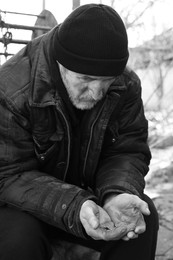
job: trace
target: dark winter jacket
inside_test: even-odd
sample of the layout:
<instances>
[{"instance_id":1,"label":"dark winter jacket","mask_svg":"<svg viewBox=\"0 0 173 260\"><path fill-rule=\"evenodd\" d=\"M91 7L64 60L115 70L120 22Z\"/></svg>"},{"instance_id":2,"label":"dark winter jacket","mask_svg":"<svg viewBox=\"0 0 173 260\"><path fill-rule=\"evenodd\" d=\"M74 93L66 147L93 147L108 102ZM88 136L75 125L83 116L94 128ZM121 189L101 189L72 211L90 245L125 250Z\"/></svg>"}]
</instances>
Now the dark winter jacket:
<instances>
[{"instance_id":1,"label":"dark winter jacket","mask_svg":"<svg viewBox=\"0 0 173 260\"><path fill-rule=\"evenodd\" d=\"M71 116L63 101L57 84L58 68L51 54L51 44L55 29L36 39L5 63L0 70L0 203L26 211L43 221L77 236L86 237L79 219L80 207L85 200L92 199L101 204L104 196L111 192L126 192L142 196L144 185L144 177L147 172L150 159L150 154L147 142L147 122L145 118L141 98L141 90L140 81L134 72L126 69L123 75L115 79L104 100L100 101L93 109L86 111L82 122L79 161L79 184L77 185L65 182L70 162L73 140Z\"/></svg>"}]
</instances>

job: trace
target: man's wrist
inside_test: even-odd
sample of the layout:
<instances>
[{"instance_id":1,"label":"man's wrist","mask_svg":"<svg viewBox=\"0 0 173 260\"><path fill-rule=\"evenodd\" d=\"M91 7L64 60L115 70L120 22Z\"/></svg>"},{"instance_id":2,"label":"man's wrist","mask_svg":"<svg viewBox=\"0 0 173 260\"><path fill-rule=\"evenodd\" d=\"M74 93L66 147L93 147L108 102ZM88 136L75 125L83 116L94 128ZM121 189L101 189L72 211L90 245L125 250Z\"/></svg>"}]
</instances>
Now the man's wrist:
<instances>
[{"instance_id":1,"label":"man's wrist","mask_svg":"<svg viewBox=\"0 0 173 260\"><path fill-rule=\"evenodd\" d=\"M122 193L112 192L107 194L106 194L103 199L103 206L107 203L113 198Z\"/></svg>"}]
</instances>

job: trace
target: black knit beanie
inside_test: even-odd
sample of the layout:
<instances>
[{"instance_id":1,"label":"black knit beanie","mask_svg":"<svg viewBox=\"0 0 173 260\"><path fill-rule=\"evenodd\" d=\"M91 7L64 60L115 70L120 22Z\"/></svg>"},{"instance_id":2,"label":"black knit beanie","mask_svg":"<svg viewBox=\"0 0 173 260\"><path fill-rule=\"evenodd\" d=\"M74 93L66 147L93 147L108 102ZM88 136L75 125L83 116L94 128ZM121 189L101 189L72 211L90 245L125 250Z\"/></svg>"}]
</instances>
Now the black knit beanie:
<instances>
[{"instance_id":1,"label":"black knit beanie","mask_svg":"<svg viewBox=\"0 0 173 260\"><path fill-rule=\"evenodd\" d=\"M121 74L125 67L129 57L128 48L128 42L126 30L122 20L116 11L110 7L102 4L86 4L74 10L63 22L56 31L53 44L55 59L61 64L68 69L75 72L89 75L100 76L116 76Z\"/></svg>"}]
</instances>

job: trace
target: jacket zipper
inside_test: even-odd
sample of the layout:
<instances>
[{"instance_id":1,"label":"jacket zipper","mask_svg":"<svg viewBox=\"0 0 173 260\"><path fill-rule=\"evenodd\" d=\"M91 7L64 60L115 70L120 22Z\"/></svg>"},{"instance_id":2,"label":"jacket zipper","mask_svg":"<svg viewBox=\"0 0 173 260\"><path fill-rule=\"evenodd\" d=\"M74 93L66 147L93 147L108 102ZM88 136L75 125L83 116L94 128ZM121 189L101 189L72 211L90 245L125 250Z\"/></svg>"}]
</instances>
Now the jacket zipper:
<instances>
[{"instance_id":1,"label":"jacket zipper","mask_svg":"<svg viewBox=\"0 0 173 260\"><path fill-rule=\"evenodd\" d=\"M92 136L93 132L93 128L95 124L98 119L98 118L100 115L102 111L104 104L103 104L98 114L91 127L90 134L89 142L88 142L86 154L83 168L83 178L84 176L85 171L86 167L86 164L87 160L90 147ZM81 184L84 186L84 183Z\"/></svg>"},{"instance_id":2,"label":"jacket zipper","mask_svg":"<svg viewBox=\"0 0 173 260\"><path fill-rule=\"evenodd\" d=\"M64 175L63 181L65 181L67 173L68 167L69 167L70 155L70 147L71 143L70 136L70 131L68 123L66 118L62 111L57 107L58 112L59 111L63 118L65 122L67 129L68 141L69 139L68 144L68 152L67 159L67 163Z\"/></svg>"}]
</instances>

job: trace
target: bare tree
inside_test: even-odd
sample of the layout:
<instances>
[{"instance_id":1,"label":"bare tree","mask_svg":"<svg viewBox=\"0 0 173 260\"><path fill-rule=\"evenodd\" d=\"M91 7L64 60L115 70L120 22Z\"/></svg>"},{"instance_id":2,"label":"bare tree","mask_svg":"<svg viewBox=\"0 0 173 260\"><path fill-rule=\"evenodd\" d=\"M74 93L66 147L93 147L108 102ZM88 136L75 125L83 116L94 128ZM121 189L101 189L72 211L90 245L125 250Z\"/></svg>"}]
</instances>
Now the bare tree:
<instances>
[{"instance_id":1,"label":"bare tree","mask_svg":"<svg viewBox=\"0 0 173 260\"><path fill-rule=\"evenodd\" d=\"M154 81L153 85L153 90L151 94L145 103L145 109L149 106L149 102L155 97L159 100L158 105L158 109L161 109L165 98L165 84L166 78L172 67L173 61L173 28L167 29L165 28L161 34L157 36L157 29L156 31L157 21L155 23L154 13L156 5L161 3L165 4L163 0L137 0L130 3L125 0L110 0L110 4L120 15L123 19L126 26L127 30L137 31L141 37L140 42L136 39L137 46L130 49L132 56L130 54L129 65L136 70L148 71L152 72L153 77ZM146 40L143 34L146 32L147 34L147 29L145 21L145 17L150 14L151 21L150 25L152 29L153 37L151 40ZM151 17L153 14L153 18Z\"/></svg>"},{"instance_id":2,"label":"bare tree","mask_svg":"<svg viewBox=\"0 0 173 260\"><path fill-rule=\"evenodd\" d=\"M124 22L125 24L127 29L133 27L142 25L141 19L145 13L149 10L158 2L162 1L164 0L137 0L132 3L127 2L129 1L124 1L123 5L121 4L122 2L122 0L111 0L111 6L116 9L117 9L122 6L121 10L119 12L121 16L122 18L123 16Z\"/></svg>"}]
</instances>

